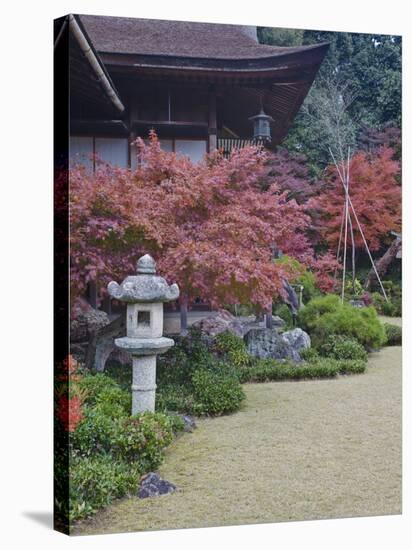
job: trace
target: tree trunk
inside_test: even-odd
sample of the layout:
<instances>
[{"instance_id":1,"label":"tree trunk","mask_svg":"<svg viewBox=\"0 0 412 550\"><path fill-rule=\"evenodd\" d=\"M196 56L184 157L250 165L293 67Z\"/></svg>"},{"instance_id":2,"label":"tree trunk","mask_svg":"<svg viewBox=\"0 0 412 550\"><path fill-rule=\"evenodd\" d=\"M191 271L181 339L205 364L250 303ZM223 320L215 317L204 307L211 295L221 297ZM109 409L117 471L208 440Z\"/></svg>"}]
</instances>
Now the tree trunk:
<instances>
[{"instance_id":1,"label":"tree trunk","mask_svg":"<svg viewBox=\"0 0 412 550\"><path fill-rule=\"evenodd\" d=\"M271 329L273 328L272 308L272 300L266 309L265 320L265 322L266 328Z\"/></svg>"},{"instance_id":2,"label":"tree trunk","mask_svg":"<svg viewBox=\"0 0 412 550\"><path fill-rule=\"evenodd\" d=\"M384 276L393 260L395 259L400 249L401 249L402 241L400 238L396 238L385 253L375 264L376 269L378 273L381 278ZM366 290L370 289L373 284L377 282L377 278L373 269L371 269L366 280L365 285Z\"/></svg>"}]
</instances>

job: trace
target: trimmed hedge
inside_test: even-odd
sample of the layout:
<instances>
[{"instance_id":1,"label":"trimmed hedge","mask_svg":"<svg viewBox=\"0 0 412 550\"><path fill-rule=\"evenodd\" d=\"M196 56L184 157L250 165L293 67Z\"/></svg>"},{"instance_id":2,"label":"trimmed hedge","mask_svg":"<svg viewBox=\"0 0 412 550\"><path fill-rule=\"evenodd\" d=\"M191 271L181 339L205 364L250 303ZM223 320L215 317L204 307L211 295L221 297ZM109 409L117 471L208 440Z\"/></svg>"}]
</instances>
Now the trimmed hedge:
<instances>
[{"instance_id":1,"label":"trimmed hedge","mask_svg":"<svg viewBox=\"0 0 412 550\"><path fill-rule=\"evenodd\" d=\"M363 373L366 368L366 361L360 360L337 360L332 358L316 357L309 362L297 363L284 363L270 359L264 359L256 361L254 365L241 371L241 382L259 382L308 379L327 378L335 377L339 374L354 374Z\"/></svg>"}]
</instances>

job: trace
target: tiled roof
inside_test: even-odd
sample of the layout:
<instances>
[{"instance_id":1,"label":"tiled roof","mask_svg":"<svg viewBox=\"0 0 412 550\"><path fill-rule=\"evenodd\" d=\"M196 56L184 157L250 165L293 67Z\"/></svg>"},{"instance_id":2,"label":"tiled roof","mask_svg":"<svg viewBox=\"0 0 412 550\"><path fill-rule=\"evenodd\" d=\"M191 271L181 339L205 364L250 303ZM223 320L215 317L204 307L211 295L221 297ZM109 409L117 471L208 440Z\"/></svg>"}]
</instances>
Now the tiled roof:
<instances>
[{"instance_id":1,"label":"tiled roof","mask_svg":"<svg viewBox=\"0 0 412 550\"><path fill-rule=\"evenodd\" d=\"M255 28L237 25L191 22L159 20L104 16L81 15L80 19L85 28L97 51L107 53L115 53L215 59L253 59L284 55L308 49L308 47L278 47L259 44L253 37Z\"/></svg>"}]
</instances>

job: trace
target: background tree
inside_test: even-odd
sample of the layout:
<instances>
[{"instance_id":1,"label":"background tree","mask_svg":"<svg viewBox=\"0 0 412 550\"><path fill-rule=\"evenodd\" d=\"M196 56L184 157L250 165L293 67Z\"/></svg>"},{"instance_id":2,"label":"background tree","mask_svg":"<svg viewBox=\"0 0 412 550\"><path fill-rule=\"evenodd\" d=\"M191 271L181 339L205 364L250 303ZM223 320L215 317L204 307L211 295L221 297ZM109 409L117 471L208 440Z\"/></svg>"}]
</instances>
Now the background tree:
<instances>
[{"instance_id":1,"label":"background tree","mask_svg":"<svg viewBox=\"0 0 412 550\"><path fill-rule=\"evenodd\" d=\"M319 124L317 117L318 112L326 116L328 109L324 108L328 102L336 103L329 91L335 92L337 88L346 107L345 121L352 135L351 141L359 145L359 137L365 127L380 131L389 126L399 128L401 124L401 95L402 41L400 36L353 33L344 33L320 31L303 31L303 38L298 30L296 35L291 29L276 29L272 32L263 28L259 33L259 38L263 43L292 46L330 42L330 48L302 108L298 114L284 144L290 151L305 152L315 173L319 174L330 161L325 154L325 135L323 124ZM288 44L285 37L289 37Z\"/></svg>"},{"instance_id":2,"label":"background tree","mask_svg":"<svg viewBox=\"0 0 412 550\"><path fill-rule=\"evenodd\" d=\"M305 31L300 29L277 28L269 27L258 27L258 39L260 43L274 45L284 47L289 47L298 46L302 44L304 36Z\"/></svg>"}]
</instances>

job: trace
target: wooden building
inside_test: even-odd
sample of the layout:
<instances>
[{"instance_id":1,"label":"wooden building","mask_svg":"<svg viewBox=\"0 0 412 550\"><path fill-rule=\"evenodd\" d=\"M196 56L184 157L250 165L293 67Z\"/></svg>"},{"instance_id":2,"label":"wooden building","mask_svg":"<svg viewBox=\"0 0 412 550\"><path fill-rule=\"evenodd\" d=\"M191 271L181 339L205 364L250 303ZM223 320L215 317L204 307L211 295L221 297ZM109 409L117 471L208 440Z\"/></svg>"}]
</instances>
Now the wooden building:
<instances>
[{"instance_id":1,"label":"wooden building","mask_svg":"<svg viewBox=\"0 0 412 550\"><path fill-rule=\"evenodd\" d=\"M284 138L311 85L328 48L327 44L297 47L274 47L258 43L256 27L85 15L71 15L56 21L56 44L65 36L69 43L70 111L70 157L72 162L83 162L91 171L95 168L91 153L108 162L125 167L134 165L135 155L130 145L137 136L146 137L153 127L160 138L162 148L187 155L194 161L200 160L205 153L218 147L228 152L234 147L241 147L251 142L253 135L253 125L249 118L263 110L275 120L271 125L272 140L267 146L273 148Z\"/></svg>"}]
</instances>

